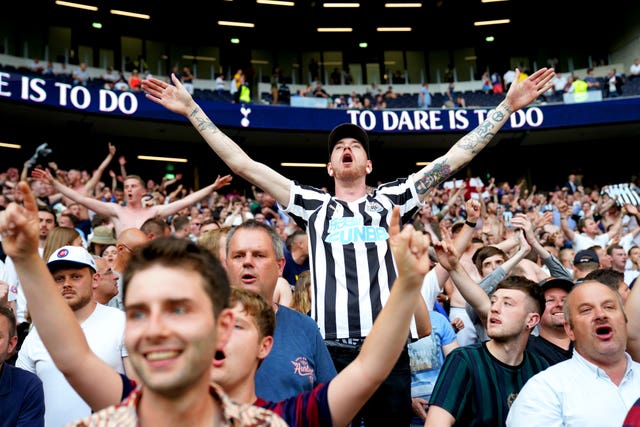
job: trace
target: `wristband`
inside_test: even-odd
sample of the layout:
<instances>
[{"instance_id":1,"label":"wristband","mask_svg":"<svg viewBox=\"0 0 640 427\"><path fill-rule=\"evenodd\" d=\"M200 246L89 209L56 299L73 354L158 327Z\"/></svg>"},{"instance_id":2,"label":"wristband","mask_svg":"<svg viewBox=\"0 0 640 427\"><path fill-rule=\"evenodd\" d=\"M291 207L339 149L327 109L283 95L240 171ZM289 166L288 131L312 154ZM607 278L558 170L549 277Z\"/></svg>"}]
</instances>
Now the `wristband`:
<instances>
[{"instance_id":1,"label":"wristband","mask_svg":"<svg viewBox=\"0 0 640 427\"><path fill-rule=\"evenodd\" d=\"M467 220L466 219L465 224L468 226L472 228L475 228L477 224L478 223L471 222Z\"/></svg>"}]
</instances>

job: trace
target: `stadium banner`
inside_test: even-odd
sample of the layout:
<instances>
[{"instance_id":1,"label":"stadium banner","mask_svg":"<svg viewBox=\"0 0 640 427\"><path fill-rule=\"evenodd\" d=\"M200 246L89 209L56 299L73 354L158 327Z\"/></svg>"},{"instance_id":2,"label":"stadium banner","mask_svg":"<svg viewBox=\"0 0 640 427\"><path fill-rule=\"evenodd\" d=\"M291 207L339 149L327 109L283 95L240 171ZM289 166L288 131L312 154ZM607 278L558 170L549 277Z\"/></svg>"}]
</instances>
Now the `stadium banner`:
<instances>
[{"instance_id":1,"label":"stadium banner","mask_svg":"<svg viewBox=\"0 0 640 427\"><path fill-rule=\"evenodd\" d=\"M369 132L382 133L437 133L458 132L465 133L474 128L491 112L491 108L445 109L396 109L374 110L325 109L263 105L259 103L245 104L224 103L201 99L196 100L218 126L225 127L276 130L329 131L338 123L350 122L359 125ZM13 101L86 113L125 117L137 119L165 121L187 121L184 117L171 112L147 99L143 93L122 92L96 87L75 86L52 79L28 76L13 72L0 72L0 102ZM511 131L561 128L635 122L640 121L640 97L606 99L598 102L573 103L568 105L536 103L512 115L503 129Z\"/></svg>"}]
</instances>

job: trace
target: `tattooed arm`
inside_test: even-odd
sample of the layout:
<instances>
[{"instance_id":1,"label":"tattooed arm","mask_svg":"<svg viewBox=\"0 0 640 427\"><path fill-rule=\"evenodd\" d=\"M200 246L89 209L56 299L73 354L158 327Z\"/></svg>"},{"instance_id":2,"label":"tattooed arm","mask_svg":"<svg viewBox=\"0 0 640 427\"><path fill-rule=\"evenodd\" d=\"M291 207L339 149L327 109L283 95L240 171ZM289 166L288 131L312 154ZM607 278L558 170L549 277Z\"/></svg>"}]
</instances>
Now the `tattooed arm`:
<instances>
[{"instance_id":1,"label":"tattooed arm","mask_svg":"<svg viewBox=\"0 0 640 427\"><path fill-rule=\"evenodd\" d=\"M184 115L198 131L208 144L233 172L243 178L272 195L282 207L289 205L290 180L264 164L253 160L230 138L217 127L193 99L176 76L172 75L173 85L154 78L146 79L141 83L148 99L161 105L173 112Z\"/></svg>"},{"instance_id":2,"label":"tattooed arm","mask_svg":"<svg viewBox=\"0 0 640 427\"><path fill-rule=\"evenodd\" d=\"M542 68L523 81L519 81L520 71L516 69L516 77L509 90L504 101L499 104L496 109L491 111L487 118L473 130L464 136L444 155L435 160L414 175L416 189L422 200L426 195L427 191L431 188L438 185L459 170L468 163L486 146L514 112L528 105L553 85L549 83L554 74L553 69Z\"/></svg>"}]
</instances>

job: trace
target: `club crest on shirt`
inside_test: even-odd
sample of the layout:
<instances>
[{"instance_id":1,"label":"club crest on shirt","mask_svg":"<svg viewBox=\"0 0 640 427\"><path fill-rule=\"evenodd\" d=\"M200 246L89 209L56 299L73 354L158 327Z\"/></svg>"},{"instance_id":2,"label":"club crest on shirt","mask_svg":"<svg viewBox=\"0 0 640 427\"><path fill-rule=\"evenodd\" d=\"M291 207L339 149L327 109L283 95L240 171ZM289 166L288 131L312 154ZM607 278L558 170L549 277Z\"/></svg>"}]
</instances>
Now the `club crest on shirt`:
<instances>
[{"instance_id":1,"label":"club crest on shirt","mask_svg":"<svg viewBox=\"0 0 640 427\"><path fill-rule=\"evenodd\" d=\"M377 201L367 201L365 205L365 211L368 212L373 212L377 213L382 211L384 206L380 205Z\"/></svg>"},{"instance_id":2,"label":"club crest on shirt","mask_svg":"<svg viewBox=\"0 0 640 427\"><path fill-rule=\"evenodd\" d=\"M309 364L307 358L303 356L296 358L295 360L291 361L294 367L294 373L301 376L305 377L309 377L311 382L315 381L314 380L314 372L313 368Z\"/></svg>"}]
</instances>

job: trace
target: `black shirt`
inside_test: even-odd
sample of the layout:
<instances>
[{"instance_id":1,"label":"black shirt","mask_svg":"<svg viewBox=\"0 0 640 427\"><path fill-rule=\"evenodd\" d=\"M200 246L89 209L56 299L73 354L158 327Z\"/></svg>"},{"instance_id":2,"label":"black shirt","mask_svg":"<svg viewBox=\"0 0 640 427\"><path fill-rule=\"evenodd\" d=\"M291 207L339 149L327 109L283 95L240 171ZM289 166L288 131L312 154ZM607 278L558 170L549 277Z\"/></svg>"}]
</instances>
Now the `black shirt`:
<instances>
[{"instance_id":1,"label":"black shirt","mask_svg":"<svg viewBox=\"0 0 640 427\"><path fill-rule=\"evenodd\" d=\"M531 335L526 346L526 350L544 359L551 365L570 359L572 357L573 347L573 343L572 341L568 350L562 348L539 336Z\"/></svg>"}]
</instances>

